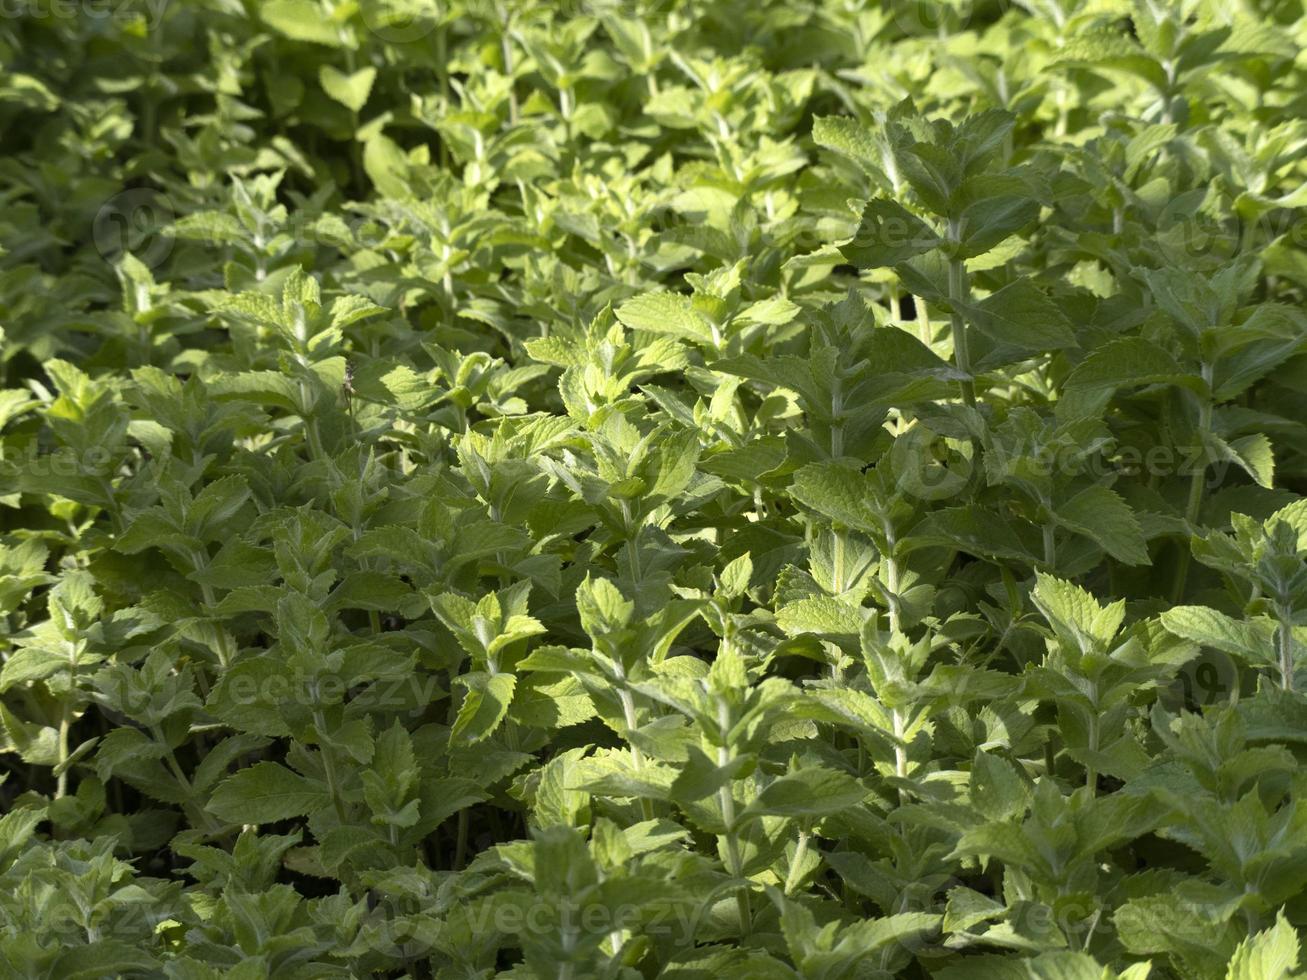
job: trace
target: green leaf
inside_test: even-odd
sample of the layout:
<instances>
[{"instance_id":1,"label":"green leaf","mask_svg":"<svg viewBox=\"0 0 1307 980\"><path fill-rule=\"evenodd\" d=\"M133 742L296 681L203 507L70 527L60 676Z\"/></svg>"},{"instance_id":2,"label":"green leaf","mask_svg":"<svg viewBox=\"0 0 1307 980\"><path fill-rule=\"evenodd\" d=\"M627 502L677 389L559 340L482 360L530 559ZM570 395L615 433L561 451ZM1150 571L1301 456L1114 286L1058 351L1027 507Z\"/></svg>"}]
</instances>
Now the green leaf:
<instances>
[{"instance_id":1,"label":"green leaf","mask_svg":"<svg viewBox=\"0 0 1307 980\"><path fill-rule=\"evenodd\" d=\"M688 745L688 761L671 785L671 798L681 802L694 802L714 794L737 777L739 773L750 761L747 756L737 756L725 766L719 766L697 747Z\"/></svg>"},{"instance_id":2,"label":"green leaf","mask_svg":"<svg viewBox=\"0 0 1307 980\"><path fill-rule=\"evenodd\" d=\"M979 198L966 206L959 221L961 240L954 253L959 259L969 259L985 254L1009 237L1035 222L1040 215L1040 203L1030 197L1030 189L1021 181L997 175L991 178L969 178L962 190Z\"/></svg>"},{"instance_id":3,"label":"green leaf","mask_svg":"<svg viewBox=\"0 0 1307 980\"><path fill-rule=\"evenodd\" d=\"M1256 433L1227 441L1216 436L1210 437L1216 448L1218 458L1224 461L1233 463L1241 468L1260 486L1270 489L1274 486L1275 461L1271 440L1263 433Z\"/></svg>"},{"instance_id":4,"label":"green leaf","mask_svg":"<svg viewBox=\"0 0 1307 980\"><path fill-rule=\"evenodd\" d=\"M1077 343L1071 322L1055 303L1037 289L1029 279L1019 279L999 290L976 305L966 306L965 312L970 321L983 333L999 343L1027 351L1039 351L1075 347Z\"/></svg>"},{"instance_id":5,"label":"green leaf","mask_svg":"<svg viewBox=\"0 0 1307 980\"><path fill-rule=\"evenodd\" d=\"M1023 814L1032 795L1029 784L1011 763L1000 757L984 752L978 752L973 763L969 787L971 803L989 820L1002 820Z\"/></svg>"},{"instance_id":6,"label":"green leaf","mask_svg":"<svg viewBox=\"0 0 1307 980\"><path fill-rule=\"evenodd\" d=\"M1296 975L1300 952L1300 940L1297 932L1289 923L1280 909L1273 927L1249 937L1240 944L1230 961L1226 974L1226 980L1285 980Z\"/></svg>"},{"instance_id":7,"label":"green leaf","mask_svg":"<svg viewBox=\"0 0 1307 980\"><path fill-rule=\"evenodd\" d=\"M859 227L850 241L838 247L849 262L861 268L876 268L895 265L940 246L941 240L924 222L893 201L878 199L868 202L864 208Z\"/></svg>"},{"instance_id":8,"label":"green leaf","mask_svg":"<svg viewBox=\"0 0 1307 980\"><path fill-rule=\"evenodd\" d=\"M1034 554L1009 522L999 514L978 505L973 504L948 508L934 512L915 529L912 537L903 542L899 549L905 552L940 544L948 545L979 556L1034 562Z\"/></svg>"},{"instance_id":9,"label":"green leaf","mask_svg":"<svg viewBox=\"0 0 1307 980\"><path fill-rule=\"evenodd\" d=\"M0 668L0 693L5 691L16 685L45 679L62 670L67 671L70 667L68 656L59 652L38 647L28 647L17 650Z\"/></svg>"},{"instance_id":10,"label":"green leaf","mask_svg":"<svg viewBox=\"0 0 1307 980\"><path fill-rule=\"evenodd\" d=\"M853 777L841 772L813 766L796 770L769 783L745 811L745 815L754 816L769 815L791 817L817 817L839 812L845 808L858 805L868 794L867 789Z\"/></svg>"},{"instance_id":11,"label":"green leaf","mask_svg":"<svg viewBox=\"0 0 1307 980\"><path fill-rule=\"evenodd\" d=\"M1160 621L1168 631L1184 639L1233 655L1253 665L1276 663L1275 628L1268 620L1239 621L1209 607L1193 605L1175 606L1161 614Z\"/></svg>"},{"instance_id":12,"label":"green leaf","mask_svg":"<svg viewBox=\"0 0 1307 980\"><path fill-rule=\"evenodd\" d=\"M1142 338L1132 337L1112 341L1095 350L1076 367L1066 381L1066 389L1073 391L1108 391L1123 387L1170 383L1201 383L1200 379L1187 374L1177 361L1167 352L1152 342Z\"/></svg>"},{"instance_id":13,"label":"green leaf","mask_svg":"<svg viewBox=\"0 0 1307 980\"><path fill-rule=\"evenodd\" d=\"M964 886L957 886L948 891L946 909L942 925L944 932L963 932L982 922L1003 917L1007 912L1007 906L994 899Z\"/></svg>"},{"instance_id":14,"label":"green leaf","mask_svg":"<svg viewBox=\"0 0 1307 980\"><path fill-rule=\"evenodd\" d=\"M330 797L324 785L305 778L276 763L261 762L235 773L222 781L212 795L206 809L228 823L246 824L269 823L306 815L330 805Z\"/></svg>"},{"instance_id":15,"label":"green leaf","mask_svg":"<svg viewBox=\"0 0 1307 980\"><path fill-rule=\"evenodd\" d=\"M90 944L67 946L58 954L50 973L66 980L100 980L105 977L153 972L158 969L159 963L149 952L124 941L110 938L106 938Z\"/></svg>"},{"instance_id":16,"label":"green leaf","mask_svg":"<svg viewBox=\"0 0 1307 980\"><path fill-rule=\"evenodd\" d=\"M744 595L748 590L753 574L753 565L751 556L748 551L727 564L719 576L722 592L729 597L736 598Z\"/></svg>"},{"instance_id":17,"label":"green leaf","mask_svg":"<svg viewBox=\"0 0 1307 980\"><path fill-rule=\"evenodd\" d=\"M789 636L811 633L822 635L844 635L855 636L860 634L865 613L857 606L837 598L821 596L797 600L786 604L777 611L776 623Z\"/></svg>"},{"instance_id":18,"label":"green leaf","mask_svg":"<svg viewBox=\"0 0 1307 980\"><path fill-rule=\"evenodd\" d=\"M412 178L411 167L408 157L399 145L382 133L376 133L369 137L364 145L363 158L364 168L377 190L388 197L404 199L411 195Z\"/></svg>"},{"instance_id":19,"label":"green leaf","mask_svg":"<svg viewBox=\"0 0 1307 980\"><path fill-rule=\"evenodd\" d=\"M1125 619L1125 600L1102 605L1091 593L1074 583L1041 572L1036 574L1036 584L1031 596L1036 606L1060 637L1081 649L1087 649L1093 644L1104 646L1115 637Z\"/></svg>"},{"instance_id":20,"label":"green leaf","mask_svg":"<svg viewBox=\"0 0 1307 980\"><path fill-rule=\"evenodd\" d=\"M679 294L667 292L645 293L628 300L616 309L616 315L621 322L630 328L677 337L711 346L715 344L711 328L694 309L689 297Z\"/></svg>"},{"instance_id":21,"label":"green leaf","mask_svg":"<svg viewBox=\"0 0 1307 980\"><path fill-rule=\"evenodd\" d=\"M323 89L331 98L357 113L362 109L369 99L377 73L374 67L366 67L348 75L329 65L322 65L319 74L319 79Z\"/></svg>"},{"instance_id":22,"label":"green leaf","mask_svg":"<svg viewBox=\"0 0 1307 980\"><path fill-rule=\"evenodd\" d=\"M266 24L285 36L294 40L320 44L332 47L344 47L340 29L327 17L322 7L310 0L268 0L258 6L259 15Z\"/></svg>"},{"instance_id":23,"label":"green leaf","mask_svg":"<svg viewBox=\"0 0 1307 980\"><path fill-rule=\"evenodd\" d=\"M451 731L451 739L470 743L483 740L492 734L503 720L512 701L516 685L516 676L508 673L491 674L484 672L473 672L456 677L456 683L468 689Z\"/></svg>"},{"instance_id":24,"label":"green leaf","mask_svg":"<svg viewBox=\"0 0 1307 980\"><path fill-rule=\"evenodd\" d=\"M883 530L884 522L874 508L876 502L873 490L865 476L846 466L831 464L808 464L796 474L789 494L796 500L820 514L845 527L867 532Z\"/></svg>"},{"instance_id":25,"label":"green leaf","mask_svg":"<svg viewBox=\"0 0 1307 980\"><path fill-rule=\"evenodd\" d=\"M818 116L813 119L812 138L817 145L833 150L856 162L868 176L881 177L888 157L867 128L856 120L841 116Z\"/></svg>"},{"instance_id":26,"label":"green leaf","mask_svg":"<svg viewBox=\"0 0 1307 980\"><path fill-rule=\"evenodd\" d=\"M1099 544L1108 554L1127 565L1144 565L1150 561L1142 529L1132 510L1119 495L1110 489L1097 485L1086 488L1054 510L1058 523L1090 538Z\"/></svg>"},{"instance_id":27,"label":"green leaf","mask_svg":"<svg viewBox=\"0 0 1307 980\"><path fill-rule=\"evenodd\" d=\"M942 980L1048 980L1144 980L1149 976L1147 965L1132 966L1120 974L1084 953L1062 952L1045 952L1033 957L987 955L968 958L964 963L947 966L933 974Z\"/></svg>"}]
</instances>

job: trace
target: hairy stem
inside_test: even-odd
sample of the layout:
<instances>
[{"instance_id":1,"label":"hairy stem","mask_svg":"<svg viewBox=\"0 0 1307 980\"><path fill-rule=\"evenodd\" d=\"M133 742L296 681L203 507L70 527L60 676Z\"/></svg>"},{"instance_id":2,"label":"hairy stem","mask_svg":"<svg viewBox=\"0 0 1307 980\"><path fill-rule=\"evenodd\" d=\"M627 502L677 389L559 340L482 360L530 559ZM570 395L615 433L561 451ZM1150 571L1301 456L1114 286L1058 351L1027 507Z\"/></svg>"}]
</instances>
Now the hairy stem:
<instances>
[{"instance_id":1,"label":"hairy stem","mask_svg":"<svg viewBox=\"0 0 1307 980\"><path fill-rule=\"evenodd\" d=\"M887 594L889 623L892 635L901 633L901 611L899 598L900 578L900 570L898 560L888 555L885 558L885 586ZM893 545L892 540L889 546L892 550Z\"/></svg>"},{"instance_id":2,"label":"hairy stem","mask_svg":"<svg viewBox=\"0 0 1307 980\"><path fill-rule=\"evenodd\" d=\"M969 290L964 260L955 258L950 260L949 269L949 298L954 307L950 317L954 351L954 360L956 368L966 377L959 382L962 398L967 405L974 406L976 402L975 397L974 381L971 375L969 343L964 319L957 309L957 304L967 301ZM958 230L955 222L950 222L950 237L956 238Z\"/></svg>"},{"instance_id":3,"label":"hairy stem","mask_svg":"<svg viewBox=\"0 0 1307 980\"><path fill-rule=\"evenodd\" d=\"M724 828L723 842L727 857L728 871L734 879L743 879L743 865L735 824L736 820L735 803L729 779L718 792ZM737 890L736 898L742 936L750 933L752 915L747 884ZM718 703L718 719L722 738L725 743L730 727L729 709L725 703ZM720 768L731 764L731 754L726 744L718 746L717 761Z\"/></svg>"},{"instance_id":4,"label":"hairy stem","mask_svg":"<svg viewBox=\"0 0 1307 980\"><path fill-rule=\"evenodd\" d=\"M629 690L622 688L618 693L623 708L624 718L628 733L638 728L634 702ZM633 770L637 775L642 771L644 762L642 751L630 738L629 733L627 739L631 753ZM640 803L643 819L652 820L655 816L651 799L642 796Z\"/></svg>"},{"instance_id":5,"label":"hairy stem","mask_svg":"<svg viewBox=\"0 0 1307 980\"><path fill-rule=\"evenodd\" d=\"M1292 623L1292 611L1286 602L1279 602L1276 607L1279 621L1277 633L1277 645L1282 686L1285 691L1294 691L1294 666Z\"/></svg>"},{"instance_id":6,"label":"hairy stem","mask_svg":"<svg viewBox=\"0 0 1307 980\"><path fill-rule=\"evenodd\" d=\"M329 746L325 744L326 737L325 730L326 726L324 717L320 709L315 709L313 713L313 719L320 743L319 748L322 759L328 790L336 813L342 824L346 822L347 817L343 801L340 795L335 763ZM314 690L314 697L318 693Z\"/></svg>"}]
</instances>

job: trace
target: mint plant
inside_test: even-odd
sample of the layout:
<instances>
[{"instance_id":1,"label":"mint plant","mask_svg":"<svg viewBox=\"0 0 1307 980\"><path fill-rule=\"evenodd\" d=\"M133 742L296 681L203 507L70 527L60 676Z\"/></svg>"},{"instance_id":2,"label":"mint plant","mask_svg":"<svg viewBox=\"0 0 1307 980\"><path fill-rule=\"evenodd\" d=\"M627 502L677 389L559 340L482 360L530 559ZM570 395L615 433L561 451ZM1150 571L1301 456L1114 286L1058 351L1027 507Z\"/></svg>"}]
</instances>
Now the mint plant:
<instances>
[{"instance_id":1,"label":"mint plant","mask_svg":"<svg viewBox=\"0 0 1307 980\"><path fill-rule=\"evenodd\" d=\"M615 4L302 0L140 3L19 4L0 21L0 742L0 976L31 978L636 978L1089 977L1278 980L1299 975L1305 910L1303 645L1307 640L1303 100L1307 19L1301 0L1018 0L1014 2Z\"/></svg>"}]
</instances>

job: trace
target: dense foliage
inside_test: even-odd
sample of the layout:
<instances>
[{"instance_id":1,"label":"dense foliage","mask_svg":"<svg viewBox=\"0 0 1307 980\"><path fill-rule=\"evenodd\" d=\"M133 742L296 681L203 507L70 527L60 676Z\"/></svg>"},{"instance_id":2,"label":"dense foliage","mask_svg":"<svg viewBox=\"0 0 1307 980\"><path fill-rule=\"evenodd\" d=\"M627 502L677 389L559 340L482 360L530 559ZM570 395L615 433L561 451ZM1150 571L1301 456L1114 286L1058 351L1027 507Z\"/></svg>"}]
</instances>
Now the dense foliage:
<instances>
[{"instance_id":1,"label":"dense foliage","mask_svg":"<svg viewBox=\"0 0 1307 980\"><path fill-rule=\"evenodd\" d=\"M1307 912L1307 541L1307 20L1301 0L591 0L17 0L0 21L0 364L0 975L6 978L677 978L1215 978L1274 980L1295 975Z\"/></svg>"}]
</instances>

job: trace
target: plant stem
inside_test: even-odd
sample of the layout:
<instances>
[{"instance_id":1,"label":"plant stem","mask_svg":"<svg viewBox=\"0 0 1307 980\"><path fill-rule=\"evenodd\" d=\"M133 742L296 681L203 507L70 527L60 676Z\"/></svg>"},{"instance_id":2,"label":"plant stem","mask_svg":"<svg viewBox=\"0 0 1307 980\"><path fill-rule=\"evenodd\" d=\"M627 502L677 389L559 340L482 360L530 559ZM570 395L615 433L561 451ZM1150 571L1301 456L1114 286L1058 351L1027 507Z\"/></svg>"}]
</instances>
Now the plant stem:
<instances>
[{"instance_id":1,"label":"plant stem","mask_svg":"<svg viewBox=\"0 0 1307 980\"><path fill-rule=\"evenodd\" d=\"M1185 519L1190 531L1197 521L1201 510L1207 467L1206 438L1211 429L1213 409L1210 394L1204 393L1200 400L1198 430L1200 461L1192 473L1185 513ZM1191 560L1191 551L1186 539L1179 556L1171 599L1173 604L1180 602L1183 597ZM1210 390L1213 369L1206 362L1201 366L1202 375Z\"/></svg>"},{"instance_id":2,"label":"plant stem","mask_svg":"<svg viewBox=\"0 0 1307 980\"><path fill-rule=\"evenodd\" d=\"M966 376L959 384L964 402L971 407L975 405L974 381L971 376L969 344L964 319L957 309L957 304L966 302L969 294L965 265L962 259L952 258L949 264L949 298L953 308L950 315L954 352L954 362L958 370ZM950 240L957 240L959 229L956 221L950 221L949 228Z\"/></svg>"},{"instance_id":3,"label":"plant stem","mask_svg":"<svg viewBox=\"0 0 1307 980\"><path fill-rule=\"evenodd\" d=\"M1279 621L1279 626L1277 632L1277 643L1281 676L1281 681L1283 689L1290 692L1294 690L1294 666L1292 624L1292 617L1291 610L1286 602L1279 602L1276 607Z\"/></svg>"},{"instance_id":4,"label":"plant stem","mask_svg":"<svg viewBox=\"0 0 1307 980\"><path fill-rule=\"evenodd\" d=\"M901 630L901 612L899 599L900 573L898 561L887 554L885 558L885 566L886 590L888 594L888 611L891 634L899 634ZM892 550L894 545L892 536L888 543L888 548Z\"/></svg>"},{"instance_id":5,"label":"plant stem","mask_svg":"<svg viewBox=\"0 0 1307 980\"><path fill-rule=\"evenodd\" d=\"M219 661L219 665L224 672L230 667L235 653L231 648L225 628L219 622L213 622L216 638L216 647L215 652ZM203 572L210 560L204 550L200 549L192 552L191 558L196 574ZM217 603L217 599L212 587L203 581L200 585L203 600L207 607L214 607Z\"/></svg>"},{"instance_id":6,"label":"plant stem","mask_svg":"<svg viewBox=\"0 0 1307 980\"><path fill-rule=\"evenodd\" d=\"M438 78L443 112L451 113L448 63L448 54L447 25L443 23L437 28L435 36L436 56L436 73ZM449 170L450 162L448 140L445 134L440 133L439 158L441 169Z\"/></svg>"},{"instance_id":7,"label":"plant stem","mask_svg":"<svg viewBox=\"0 0 1307 980\"><path fill-rule=\"evenodd\" d=\"M894 708L891 713L891 718L895 743L895 774L901 780L907 780L907 761L906 746L902 743L905 731L905 722L900 709ZM906 804L906 795L904 789L900 786L898 790L900 805Z\"/></svg>"},{"instance_id":8,"label":"plant stem","mask_svg":"<svg viewBox=\"0 0 1307 980\"><path fill-rule=\"evenodd\" d=\"M313 718L320 742L319 749L322 758L325 776L334 808L342 824L346 822L347 818L343 802L338 791L338 783L334 762L328 745L324 744L326 739L325 730L325 720L320 709L314 709Z\"/></svg>"},{"instance_id":9,"label":"plant stem","mask_svg":"<svg viewBox=\"0 0 1307 980\"><path fill-rule=\"evenodd\" d=\"M1094 702L1091 706L1091 713L1088 721L1089 751L1096 754L1099 749L1099 738L1098 705ZM1086 766L1086 781L1091 796L1097 796L1097 786L1098 772L1096 766L1092 765ZM1095 696L1094 700L1096 703L1097 685L1094 684Z\"/></svg>"},{"instance_id":10,"label":"plant stem","mask_svg":"<svg viewBox=\"0 0 1307 980\"><path fill-rule=\"evenodd\" d=\"M455 852L453 859L453 870L461 870L465 863L469 832L469 821L468 810L465 808L459 811L457 821L457 834Z\"/></svg>"},{"instance_id":11,"label":"plant stem","mask_svg":"<svg viewBox=\"0 0 1307 980\"><path fill-rule=\"evenodd\" d=\"M59 770L54 798L59 799L65 796L67 789L67 765L69 757L69 736L71 720L69 703L65 700L61 705L60 721L58 731L58 762Z\"/></svg>"},{"instance_id":12,"label":"plant stem","mask_svg":"<svg viewBox=\"0 0 1307 980\"><path fill-rule=\"evenodd\" d=\"M58 773L54 799L61 799L67 793L67 769L70 756L69 739L72 720L72 702L77 692L77 674L83 640L67 642L68 654L69 692L67 697L61 700L60 709L60 720L58 728Z\"/></svg>"},{"instance_id":13,"label":"plant stem","mask_svg":"<svg viewBox=\"0 0 1307 980\"><path fill-rule=\"evenodd\" d=\"M628 688L621 688L618 693L623 708L624 718L628 733L636 729L637 723L634 701ZM627 735L627 740L631 750L632 766L637 776L643 769L643 754L639 747ZM655 816L651 799L641 797L640 802L642 815L645 820L652 820Z\"/></svg>"},{"instance_id":14,"label":"plant stem","mask_svg":"<svg viewBox=\"0 0 1307 980\"><path fill-rule=\"evenodd\" d=\"M929 348L932 344L933 338L929 315L924 298L920 296L914 297L919 340Z\"/></svg>"},{"instance_id":15,"label":"plant stem","mask_svg":"<svg viewBox=\"0 0 1307 980\"><path fill-rule=\"evenodd\" d=\"M743 862L735 829L735 804L729 780L718 792L719 803L722 811L724 830L723 840L727 854L728 871L734 879L743 879ZM750 933L752 915L747 883L735 892L742 936ZM718 702L718 719L722 738L725 743L730 727L729 709L725 703ZM718 749L717 758L718 766L723 768L731 764L731 753L724 743Z\"/></svg>"}]
</instances>

